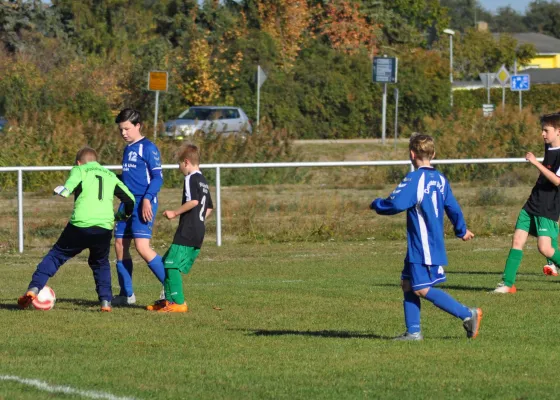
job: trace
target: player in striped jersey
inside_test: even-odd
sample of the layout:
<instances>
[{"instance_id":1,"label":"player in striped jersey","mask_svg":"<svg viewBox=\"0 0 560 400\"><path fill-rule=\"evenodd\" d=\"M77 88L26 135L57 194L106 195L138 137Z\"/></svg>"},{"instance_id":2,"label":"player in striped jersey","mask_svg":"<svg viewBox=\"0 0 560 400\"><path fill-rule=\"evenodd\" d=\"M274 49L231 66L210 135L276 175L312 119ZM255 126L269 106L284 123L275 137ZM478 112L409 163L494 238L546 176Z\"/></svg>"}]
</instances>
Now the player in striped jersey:
<instances>
[{"instance_id":1,"label":"player in striped jersey","mask_svg":"<svg viewBox=\"0 0 560 400\"><path fill-rule=\"evenodd\" d=\"M135 197L136 202L132 217L125 221L118 222L115 227L115 247L117 258L117 271L120 288L120 294L113 299L113 304L118 305L134 304L136 300L132 283L133 264L130 252L131 241L134 240L136 249L159 281L163 284L165 273L162 258L150 246L153 225L158 207L158 193L163 183L163 179L160 152L156 145L142 135L141 131L142 123L140 112L129 108L121 111L116 118L120 133L127 144L123 152L122 171L122 180Z\"/></svg>"},{"instance_id":2,"label":"player in striped jersey","mask_svg":"<svg viewBox=\"0 0 560 400\"><path fill-rule=\"evenodd\" d=\"M407 252L401 277L401 284L404 295L404 309L406 332L394 339L399 340L422 340L420 325L420 297L430 301L437 307L462 320L468 338L475 338L478 333L482 316L482 310L478 308L468 308L443 291L432 286L446 281L444 267L448 263L444 241L444 212L453 224L456 236L467 242L475 236L468 230L460 207L452 193L450 185L445 176L431 166L431 161L435 155L434 139L428 135L416 134L411 137L409 144L410 158L417 170L409 173L387 199L376 198L370 206L380 215L393 215L407 210Z\"/></svg>"}]
</instances>

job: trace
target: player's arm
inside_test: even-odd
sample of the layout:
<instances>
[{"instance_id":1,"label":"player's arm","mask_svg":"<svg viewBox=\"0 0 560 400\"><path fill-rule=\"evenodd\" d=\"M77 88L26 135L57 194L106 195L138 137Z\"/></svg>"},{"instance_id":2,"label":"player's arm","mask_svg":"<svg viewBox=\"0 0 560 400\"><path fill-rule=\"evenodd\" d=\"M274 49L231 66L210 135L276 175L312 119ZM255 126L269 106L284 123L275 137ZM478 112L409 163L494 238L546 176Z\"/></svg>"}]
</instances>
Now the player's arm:
<instances>
[{"instance_id":1,"label":"player's arm","mask_svg":"<svg viewBox=\"0 0 560 400\"><path fill-rule=\"evenodd\" d=\"M392 192L389 197L385 199L379 198L376 199L371 203L370 208L381 215L393 215L399 213L408 209L417 203L417 180L413 180L408 174Z\"/></svg>"},{"instance_id":2,"label":"player's arm","mask_svg":"<svg viewBox=\"0 0 560 400\"><path fill-rule=\"evenodd\" d=\"M547 178L550 182L556 186L560 186L560 177L557 175L560 171L556 171L556 173L546 168L543 164L538 161L533 153L527 152L525 158L539 170L541 174Z\"/></svg>"},{"instance_id":3,"label":"player's arm","mask_svg":"<svg viewBox=\"0 0 560 400\"><path fill-rule=\"evenodd\" d=\"M168 219L172 219L180 215L189 211L197 206L198 206L199 202L198 200L190 200L181 205L178 209L174 210L168 210L164 211L164 217L165 215Z\"/></svg>"},{"instance_id":4,"label":"player's arm","mask_svg":"<svg viewBox=\"0 0 560 400\"><path fill-rule=\"evenodd\" d=\"M76 166L71 169L69 176L67 180L63 186L58 186L54 189L54 193L66 198L71 194L74 190L82 181L82 176L80 168Z\"/></svg>"},{"instance_id":5,"label":"player's arm","mask_svg":"<svg viewBox=\"0 0 560 400\"><path fill-rule=\"evenodd\" d=\"M445 184L444 195L444 209L454 228L455 235L460 238L464 240L468 240L474 236L467 228L466 222L461 208L453 194L450 185L446 180Z\"/></svg>"},{"instance_id":6,"label":"player's arm","mask_svg":"<svg viewBox=\"0 0 560 400\"><path fill-rule=\"evenodd\" d=\"M208 191L207 209L206 211L205 218L206 219L210 216L214 208L214 207L210 191Z\"/></svg>"},{"instance_id":7,"label":"player's arm","mask_svg":"<svg viewBox=\"0 0 560 400\"><path fill-rule=\"evenodd\" d=\"M117 215L117 219L127 219L132 213L134 208L135 202L135 197L126 186L121 181L117 179L116 184L114 191L114 195L119 199L124 206L124 215Z\"/></svg>"},{"instance_id":8,"label":"player's arm","mask_svg":"<svg viewBox=\"0 0 560 400\"><path fill-rule=\"evenodd\" d=\"M144 195L144 199L151 200L156 197L160 190L163 184L163 178L161 160L161 156L156 146L148 148L147 154L145 158L148 170L150 177L150 183Z\"/></svg>"}]
</instances>

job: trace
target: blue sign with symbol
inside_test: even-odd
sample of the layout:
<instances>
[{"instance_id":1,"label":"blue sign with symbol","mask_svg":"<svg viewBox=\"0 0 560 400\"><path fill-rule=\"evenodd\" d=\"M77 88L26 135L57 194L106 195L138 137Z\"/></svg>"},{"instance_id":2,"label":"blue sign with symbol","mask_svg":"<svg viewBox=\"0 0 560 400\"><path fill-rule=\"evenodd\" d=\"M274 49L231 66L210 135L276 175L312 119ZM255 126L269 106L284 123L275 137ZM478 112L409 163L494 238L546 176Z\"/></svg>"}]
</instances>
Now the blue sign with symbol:
<instances>
[{"instance_id":1,"label":"blue sign with symbol","mask_svg":"<svg viewBox=\"0 0 560 400\"><path fill-rule=\"evenodd\" d=\"M526 91L530 90L530 76L528 75L512 75L510 80L511 84L511 90L514 91Z\"/></svg>"}]
</instances>

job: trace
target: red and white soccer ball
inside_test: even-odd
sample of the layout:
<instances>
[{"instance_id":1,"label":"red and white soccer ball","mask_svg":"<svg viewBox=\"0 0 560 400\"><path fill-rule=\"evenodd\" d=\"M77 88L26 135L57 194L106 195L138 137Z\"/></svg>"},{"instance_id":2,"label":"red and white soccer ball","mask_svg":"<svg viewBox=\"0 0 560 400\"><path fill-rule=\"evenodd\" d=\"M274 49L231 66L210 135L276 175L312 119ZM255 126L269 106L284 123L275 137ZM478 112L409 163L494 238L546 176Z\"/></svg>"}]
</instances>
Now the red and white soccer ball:
<instances>
[{"instance_id":1,"label":"red and white soccer ball","mask_svg":"<svg viewBox=\"0 0 560 400\"><path fill-rule=\"evenodd\" d=\"M32 305L35 309L40 310L50 310L55 306L56 296L54 291L50 286L45 286L32 301Z\"/></svg>"}]
</instances>

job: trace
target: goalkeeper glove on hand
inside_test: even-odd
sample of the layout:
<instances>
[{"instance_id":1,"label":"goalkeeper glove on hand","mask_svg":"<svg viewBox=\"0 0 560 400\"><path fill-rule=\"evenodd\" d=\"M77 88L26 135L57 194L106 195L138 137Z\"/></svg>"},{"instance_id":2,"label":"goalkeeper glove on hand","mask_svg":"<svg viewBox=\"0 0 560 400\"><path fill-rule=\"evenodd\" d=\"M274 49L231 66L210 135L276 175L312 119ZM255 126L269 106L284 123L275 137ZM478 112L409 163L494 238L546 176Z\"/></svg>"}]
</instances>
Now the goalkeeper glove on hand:
<instances>
[{"instance_id":1,"label":"goalkeeper glove on hand","mask_svg":"<svg viewBox=\"0 0 560 400\"><path fill-rule=\"evenodd\" d=\"M131 215L126 215L124 211L117 211L119 212L115 213L115 220L118 221L126 221L130 216Z\"/></svg>"},{"instance_id":2,"label":"goalkeeper glove on hand","mask_svg":"<svg viewBox=\"0 0 560 400\"><path fill-rule=\"evenodd\" d=\"M59 195L66 198L67 197L68 197L70 193L68 190L68 189L63 186L58 186L53 190L54 194L53 192L54 195Z\"/></svg>"}]
</instances>

